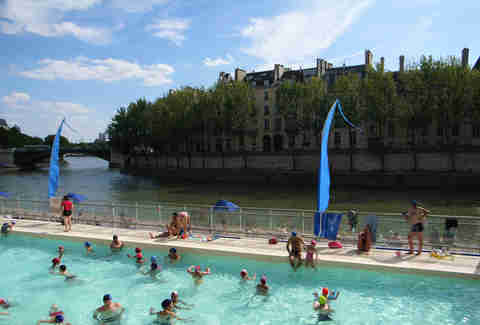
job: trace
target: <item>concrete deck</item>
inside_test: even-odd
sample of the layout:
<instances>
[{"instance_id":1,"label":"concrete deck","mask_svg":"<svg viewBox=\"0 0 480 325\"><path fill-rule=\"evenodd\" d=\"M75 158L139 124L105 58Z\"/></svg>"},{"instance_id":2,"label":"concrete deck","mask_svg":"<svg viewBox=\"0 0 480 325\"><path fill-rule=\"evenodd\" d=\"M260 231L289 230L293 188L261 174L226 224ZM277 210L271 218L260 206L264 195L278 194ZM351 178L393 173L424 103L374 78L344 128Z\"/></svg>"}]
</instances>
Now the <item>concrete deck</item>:
<instances>
[{"instance_id":1,"label":"concrete deck","mask_svg":"<svg viewBox=\"0 0 480 325\"><path fill-rule=\"evenodd\" d=\"M202 242L199 238L184 240L173 239L169 240L164 239L150 240L146 230L126 229L74 224L71 232L65 233L61 225L57 223L21 219L17 221L14 232L28 235L76 241L88 240L96 243L109 244L113 234L117 234L122 241L128 246L152 249L166 250L171 247L176 247L179 251L213 255L227 255L238 256L266 261L287 263L287 253L285 249L285 243L280 243L276 245L269 245L265 238L244 238L240 239L220 238L210 242ZM334 250L327 247L326 242L319 242L318 247L319 256L318 265L330 265L354 268L382 270L406 273L415 273L475 279L480 279L480 258L467 256L456 255L454 259L439 259L431 257L429 253L424 253L420 256L404 255L397 257L394 251L373 249L367 254L359 254L353 246ZM3 221L12 220L0 217Z\"/></svg>"}]
</instances>

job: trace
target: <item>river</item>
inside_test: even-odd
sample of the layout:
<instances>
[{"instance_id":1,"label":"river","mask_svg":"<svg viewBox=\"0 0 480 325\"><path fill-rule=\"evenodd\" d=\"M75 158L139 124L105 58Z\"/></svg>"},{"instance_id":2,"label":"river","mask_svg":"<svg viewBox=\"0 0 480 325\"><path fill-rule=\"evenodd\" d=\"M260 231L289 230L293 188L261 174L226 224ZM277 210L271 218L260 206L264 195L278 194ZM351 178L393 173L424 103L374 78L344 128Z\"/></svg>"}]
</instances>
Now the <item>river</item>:
<instances>
[{"instance_id":1,"label":"river","mask_svg":"<svg viewBox=\"0 0 480 325\"><path fill-rule=\"evenodd\" d=\"M186 204L213 204L220 199L225 199L246 207L279 208L316 210L316 189L311 186L292 185L288 186L225 184L193 184L189 183L173 184L165 183L162 179L142 176L134 176L123 174L117 169L109 169L107 162L95 157L68 157L65 164L61 165L59 194L70 192L78 193L86 196L89 201L112 201L128 203L143 202L176 202ZM437 190L396 190L349 188L347 189L332 189L330 208L342 210L353 208L365 211L385 211L398 212L407 209L410 199L416 199L438 212L469 215L476 215L480 212L477 193L441 193ZM48 168L26 171L0 171L0 190L21 198L46 199L48 191Z\"/></svg>"}]
</instances>

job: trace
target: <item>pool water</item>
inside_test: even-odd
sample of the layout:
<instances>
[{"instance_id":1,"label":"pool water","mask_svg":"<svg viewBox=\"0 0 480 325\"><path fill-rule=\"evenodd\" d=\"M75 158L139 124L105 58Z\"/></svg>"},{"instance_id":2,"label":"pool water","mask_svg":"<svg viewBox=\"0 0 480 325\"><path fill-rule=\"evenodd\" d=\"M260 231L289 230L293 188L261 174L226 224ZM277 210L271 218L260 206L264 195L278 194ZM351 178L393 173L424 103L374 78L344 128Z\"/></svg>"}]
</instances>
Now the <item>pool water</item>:
<instances>
[{"instance_id":1,"label":"pool water","mask_svg":"<svg viewBox=\"0 0 480 325\"><path fill-rule=\"evenodd\" d=\"M321 324L480 324L480 282L473 280L358 270L344 268L320 267L315 271L306 268L293 273L288 265L262 262L241 258L185 254L180 262L174 265L165 265L157 281L140 274L133 260L126 257L127 252L133 253L133 247L127 248L120 254L111 256L109 249L104 246L94 245L97 257L85 256L82 243L37 238L14 234L0 238L0 257L2 280L0 296L11 300L15 305L9 309L10 316L0 316L0 324L17 325L32 324L39 319L46 319L50 305L57 303L65 313L65 319L74 325L97 324L92 318L92 311L101 305L103 295L108 293L127 309L121 324L152 324L154 317L148 314L150 306L160 311L162 300L169 297L170 291L177 290L181 299L194 305L193 310L180 310L178 316L194 319L188 324L226 324L230 325L253 324L317 324L317 319L312 309L312 292L326 286L341 291L338 300L332 302L334 321ZM271 290L269 297L255 296L254 283L242 284L239 280L239 270L245 268L260 275L266 273ZM51 259L56 256L57 245L64 245L66 250L63 262L78 279L70 282L48 273ZM205 277L202 285L196 287L185 269L193 263L211 267L213 274ZM164 256L166 251L143 251L149 261L151 255Z\"/></svg>"}]
</instances>

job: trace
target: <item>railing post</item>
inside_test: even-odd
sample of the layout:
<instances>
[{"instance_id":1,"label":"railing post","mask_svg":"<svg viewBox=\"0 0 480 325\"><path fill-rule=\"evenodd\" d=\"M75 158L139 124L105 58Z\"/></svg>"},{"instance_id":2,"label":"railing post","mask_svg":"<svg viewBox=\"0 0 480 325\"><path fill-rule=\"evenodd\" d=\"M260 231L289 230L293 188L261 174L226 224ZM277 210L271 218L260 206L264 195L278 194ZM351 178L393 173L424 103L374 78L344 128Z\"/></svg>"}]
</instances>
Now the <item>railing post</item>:
<instances>
[{"instance_id":1,"label":"railing post","mask_svg":"<svg viewBox=\"0 0 480 325\"><path fill-rule=\"evenodd\" d=\"M240 223L239 227L241 233L243 228L242 225L242 210L240 207L240 212L239 219Z\"/></svg>"},{"instance_id":2,"label":"railing post","mask_svg":"<svg viewBox=\"0 0 480 325\"><path fill-rule=\"evenodd\" d=\"M302 233L304 237L305 234L305 215L303 210L302 212Z\"/></svg>"},{"instance_id":3,"label":"railing post","mask_svg":"<svg viewBox=\"0 0 480 325\"><path fill-rule=\"evenodd\" d=\"M269 209L269 217L270 231L273 232L273 214L271 209Z\"/></svg>"},{"instance_id":4,"label":"railing post","mask_svg":"<svg viewBox=\"0 0 480 325\"><path fill-rule=\"evenodd\" d=\"M211 206L209 209L209 223L210 233L212 233L213 227L213 209Z\"/></svg>"},{"instance_id":5,"label":"railing post","mask_svg":"<svg viewBox=\"0 0 480 325\"><path fill-rule=\"evenodd\" d=\"M138 202L136 202L135 217L135 224L137 224L138 220L138 211L139 207Z\"/></svg>"},{"instance_id":6,"label":"railing post","mask_svg":"<svg viewBox=\"0 0 480 325\"><path fill-rule=\"evenodd\" d=\"M157 208L157 216L161 224L163 223L161 211L161 205L158 205Z\"/></svg>"}]
</instances>

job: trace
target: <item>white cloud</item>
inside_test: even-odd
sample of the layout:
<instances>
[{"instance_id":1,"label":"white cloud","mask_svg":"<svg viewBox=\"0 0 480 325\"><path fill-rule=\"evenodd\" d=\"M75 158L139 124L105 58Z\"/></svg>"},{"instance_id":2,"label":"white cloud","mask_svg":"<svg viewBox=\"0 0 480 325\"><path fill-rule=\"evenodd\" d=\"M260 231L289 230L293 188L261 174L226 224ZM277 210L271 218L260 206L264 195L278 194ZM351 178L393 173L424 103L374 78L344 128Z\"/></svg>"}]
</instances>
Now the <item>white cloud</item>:
<instances>
[{"instance_id":1,"label":"white cloud","mask_svg":"<svg viewBox=\"0 0 480 325\"><path fill-rule=\"evenodd\" d=\"M89 27L81 26L69 21L62 21L66 12L85 10L89 9L102 2L102 0L20 0L6 0L0 7L0 18L4 19L0 24L0 31L6 34L16 34L24 32L32 33L46 37L51 37L72 36L84 41L101 44L110 42L111 36L111 31L106 28Z\"/></svg>"},{"instance_id":2,"label":"white cloud","mask_svg":"<svg viewBox=\"0 0 480 325\"><path fill-rule=\"evenodd\" d=\"M166 39L174 43L175 45L180 46L186 38L184 34L190 25L190 20L186 19L157 19L154 23L146 26L145 31L152 31L154 36L161 38Z\"/></svg>"},{"instance_id":3,"label":"white cloud","mask_svg":"<svg viewBox=\"0 0 480 325\"><path fill-rule=\"evenodd\" d=\"M130 79L142 79L145 86L157 86L171 83L170 75L174 72L174 68L168 65L164 64L145 65L141 66L136 63L123 60L110 58L104 59L91 59L83 57L78 57L68 61L61 60L45 59L39 61L40 68L20 72L19 74L28 78L43 80L55 80L59 79L68 80L97 80L105 82L111 82Z\"/></svg>"},{"instance_id":4,"label":"white cloud","mask_svg":"<svg viewBox=\"0 0 480 325\"><path fill-rule=\"evenodd\" d=\"M251 18L249 24L241 30L240 35L250 41L250 46L244 49L245 53L263 60L268 63L294 64L300 62L311 61L312 57L331 46L337 38L343 34L354 22L373 2L373 0L329 0L323 1L309 0L307 5L293 11L269 18Z\"/></svg>"},{"instance_id":5,"label":"white cloud","mask_svg":"<svg viewBox=\"0 0 480 325\"><path fill-rule=\"evenodd\" d=\"M112 0L111 3L113 7L121 9L127 12L133 13L151 11L154 6L163 5L169 2L169 0Z\"/></svg>"},{"instance_id":6,"label":"white cloud","mask_svg":"<svg viewBox=\"0 0 480 325\"><path fill-rule=\"evenodd\" d=\"M11 94L3 97L2 100L3 105L0 105L0 114L12 125L19 125L23 132L35 136L45 137L46 135L55 133L61 120L65 117L67 121L77 133L73 132L66 126L62 134L72 140L78 140L82 138L93 140L97 137L99 132L104 132L108 124L108 119L97 112L93 109L81 104L62 101L46 101L31 99L30 94L19 92L12 92Z\"/></svg>"},{"instance_id":7,"label":"white cloud","mask_svg":"<svg viewBox=\"0 0 480 325\"><path fill-rule=\"evenodd\" d=\"M229 65L233 63L234 61L233 57L229 54L227 54L225 60L224 58L220 58L212 59L208 57L206 57L203 61L204 65L210 67L214 67L222 65Z\"/></svg>"},{"instance_id":8,"label":"white cloud","mask_svg":"<svg viewBox=\"0 0 480 325\"><path fill-rule=\"evenodd\" d=\"M24 103L30 101L30 97L29 94L21 92L13 92L12 94L5 96L2 98L2 102L8 106L13 106L20 103Z\"/></svg>"}]
</instances>

